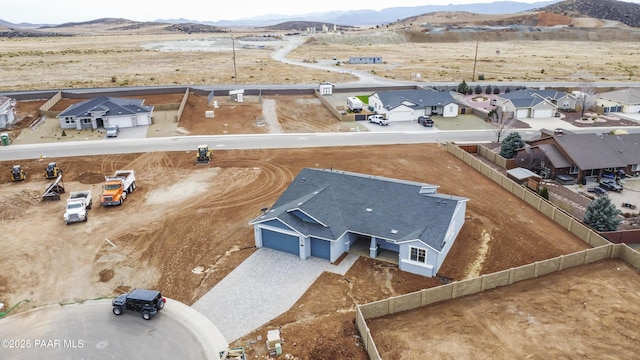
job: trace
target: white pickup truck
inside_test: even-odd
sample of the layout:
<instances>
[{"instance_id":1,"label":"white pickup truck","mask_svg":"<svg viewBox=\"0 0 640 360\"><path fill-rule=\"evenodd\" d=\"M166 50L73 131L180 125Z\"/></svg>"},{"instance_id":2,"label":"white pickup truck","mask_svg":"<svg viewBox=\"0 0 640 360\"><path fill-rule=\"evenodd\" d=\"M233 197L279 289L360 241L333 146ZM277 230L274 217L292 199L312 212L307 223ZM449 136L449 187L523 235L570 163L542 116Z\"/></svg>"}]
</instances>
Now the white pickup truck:
<instances>
[{"instance_id":1,"label":"white pickup truck","mask_svg":"<svg viewBox=\"0 0 640 360\"><path fill-rule=\"evenodd\" d=\"M71 192L69 197L67 200L67 204L66 209L64 215L64 221L67 225L70 223L83 221L86 222L88 218L87 210L91 209L92 205L91 190L86 190L82 191Z\"/></svg>"}]
</instances>

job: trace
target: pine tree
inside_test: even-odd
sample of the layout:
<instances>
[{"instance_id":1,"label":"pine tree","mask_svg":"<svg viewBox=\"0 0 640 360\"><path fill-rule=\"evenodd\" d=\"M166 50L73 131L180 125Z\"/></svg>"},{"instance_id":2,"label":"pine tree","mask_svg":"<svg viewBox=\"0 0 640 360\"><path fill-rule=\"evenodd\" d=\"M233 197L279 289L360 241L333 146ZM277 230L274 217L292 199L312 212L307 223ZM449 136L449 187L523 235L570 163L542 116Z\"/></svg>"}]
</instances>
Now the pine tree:
<instances>
[{"instance_id":1,"label":"pine tree","mask_svg":"<svg viewBox=\"0 0 640 360\"><path fill-rule=\"evenodd\" d=\"M608 196L600 196L590 203L585 212L583 220L587 225L598 231L616 231L621 221L619 217L621 213L613 204Z\"/></svg>"},{"instance_id":2,"label":"pine tree","mask_svg":"<svg viewBox=\"0 0 640 360\"><path fill-rule=\"evenodd\" d=\"M547 187L542 187L539 191L539 195L544 198L544 199L549 200L549 193Z\"/></svg>"},{"instance_id":3,"label":"pine tree","mask_svg":"<svg viewBox=\"0 0 640 360\"><path fill-rule=\"evenodd\" d=\"M501 147L500 156L501 156L507 159L512 159L516 154L516 150L520 148L524 147L525 143L518 132L512 132L506 137L502 143Z\"/></svg>"},{"instance_id":4,"label":"pine tree","mask_svg":"<svg viewBox=\"0 0 640 360\"><path fill-rule=\"evenodd\" d=\"M458 85L457 90L457 92L461 94L467 94L469 90L469 86L467 84L465 80L464 80Z\"/></svg>"}]
</instances>

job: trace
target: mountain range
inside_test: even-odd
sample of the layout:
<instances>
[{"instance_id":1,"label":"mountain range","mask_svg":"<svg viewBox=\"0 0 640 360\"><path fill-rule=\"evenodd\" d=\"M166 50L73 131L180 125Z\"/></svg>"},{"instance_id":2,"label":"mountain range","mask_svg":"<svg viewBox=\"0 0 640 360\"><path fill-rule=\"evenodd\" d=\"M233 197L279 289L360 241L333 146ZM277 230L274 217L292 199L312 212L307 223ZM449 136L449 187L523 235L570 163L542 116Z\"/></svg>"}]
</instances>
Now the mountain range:
<instances>
[{"instance_id":1,"label":"mountain range","mask_svg":"<svg viewBox=\"0 0 640 360\"><path fill-rule=\"evenodd\" d=\"M427 13L446 11L462 11L480 14L511 14L543 7L558 2L559 0L553 1L543 1L532 3L528 3L513 1L498 1L485 3L454 5L430 5L410 7L391 7L377 11L368 9L345 11L334 11L318 13L312 13L294 16L272 14L235 20L205 21L198 21L181 18L155 20L154 22L171 23L194 23L222 27L261 27L286 22L300 20L350 26L371 26L394 22L401 19ZM0 19L0 26L15 28L36 28L44 26L50 27L63 24L44 24L22 23L16 24Z\"/></svg>"}]
</instances>

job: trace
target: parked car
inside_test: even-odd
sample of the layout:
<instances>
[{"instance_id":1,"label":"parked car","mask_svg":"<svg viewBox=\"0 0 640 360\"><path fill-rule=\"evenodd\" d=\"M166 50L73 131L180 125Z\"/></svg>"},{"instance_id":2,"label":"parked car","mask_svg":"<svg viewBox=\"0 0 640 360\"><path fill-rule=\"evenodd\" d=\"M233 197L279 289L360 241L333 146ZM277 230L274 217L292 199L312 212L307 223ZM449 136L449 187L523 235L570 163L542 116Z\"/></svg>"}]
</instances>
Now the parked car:
<instances>
[{"instance_id":1,"label":"parked car","mask_svg":"<svg viewBox=\"0 0 640 360\"><path fill-rule=\"evenodd\" d=\"M109 137L117 137L119 133L119 126L117 125L110 125L112 126L108 126L106 130L106 136Z\"/></svg>"},{"instance_id":2,"label":"parked car","mask_svg":"<svg viewBox=\"0 0 640 360\"><path fill-rule=\"evenodd\" d=\"M607 179L605 180L601 180L599 184L599 186L607 190L618 192L621 192L623 189L623 187L617 183L616 182L615 180L611 180Z\"/></svg>"},{"instance_id":3,"label":"parked car","mask_svg":"<svg viewBox=\"0 0 640 360\"><path fill-rule=\"evenodd\" d=\"M424 126L425 127L432 127L434 126L434 122L432 118L429 116L420 116L418 119L418 123Z\"/></svg>"},{"instance_id":4,"label":"parked car","mask_svg":"<svg viewBox=\"0 0 640 360\"><path fill-rule=\"evenodd\" d=\"M113 309L112 310L115 315L121 315L126 309L140 313L144 320L150 320L153 315L155 315L164 308L166 300L159 291L155 290L135 289L129 293L123 294L114 299L112 302Z\"/></svg>"},{"instance_id":5,"label":"parked car","mask_svg":"<svg viewBox=\"0 0 640 360\"><path fill-rule=\"evenodd\" d=\"M595 187L591 187L587 188L587 192L596 194L597 195L605 195L607 192L607 190L601 187L597 186Z\"/></svg>"},{"instance_id":6,"label":"parked car","mask_svg":"<svg viewBox=\"0 0 640 360\"><path fill-rule=\"evenodd\" d=\"M388 125L388 120L386 119L381 115L371 115L367 118L370 123L374 123L379 125L384 126Z\"/></svg>"}]
</instances>

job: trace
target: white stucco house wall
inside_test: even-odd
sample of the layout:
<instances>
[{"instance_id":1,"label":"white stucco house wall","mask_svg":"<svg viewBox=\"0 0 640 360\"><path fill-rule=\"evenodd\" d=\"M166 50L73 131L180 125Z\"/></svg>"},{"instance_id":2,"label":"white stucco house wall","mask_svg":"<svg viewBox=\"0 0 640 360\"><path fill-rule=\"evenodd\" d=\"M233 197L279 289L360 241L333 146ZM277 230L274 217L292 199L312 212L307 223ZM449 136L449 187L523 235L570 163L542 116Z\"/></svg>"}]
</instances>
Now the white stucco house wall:
<instances>
[{"instance_id":1,"label":"white stucco house wall","mask_svg":"<svg viewBox=\"0 0 640 360\"><path fill-rule=\"evenodd\" d=\"M122 128L150 125L152 122L153 106L147 106L143 104L145 100L135 99L116 98L110 97L103 96L71 105L57 116L59 120L62 129L77 129L75 130L105 128L109 126L117 125Z\"/></svg>"},{"instance_id":2,"label":"white stucco house wall","mask_svg":"<svg viewBox=\"0 0 640 360\"><path fill-rule=\"evenodd\" d=\"M255 245L259 248L264 247L292 254L303 260L313 256L335 262L357 242L368 247L370 257L377 258L380 248L397 255L397 263L400 270L431 277L437 274L463 225L465 217L467 198L436 193L438 186L376 176L334 170L305 168L296 177L272 207L249 223L254 226Z\"/></svg>"},{"instance_id":3,"label":"white stucco house wall","mask_svg":"<svg viewBox=\"0 0 640 360\"><path fill-rule=\"evenodd\" d=\"M15 109L16 105L16 101L8 97L0 95L0 129L6 128L13 123L16 119Z\"/></svg>"},{"instance_id":4,"label":"white stucco house wall","mask_svg":"<svg viewBox=\"0 0 640 360\"><path fill-rule=\"evenodd\" d=\"M450 92L442 92L430 89L424 89L405 90L398 90L378 91L369 96L368 104L373 111L384 116L391 122L396 121L415 121L421 116L430 115L439 115L445 118L456 117L459 113L459 105Z\"/></svg>"},{"instance_id":5,"label":"white stucco house wall","mask_svg":"<svg viewBox=\"0 0 640 360\"><path fill-rule=\"evenodd\" d=\"M640 89L636 88L627 88L594 95L596 106L600 107L604 113L616 112L629 113L640 113Z\"/></svg>"}]
</instances>

